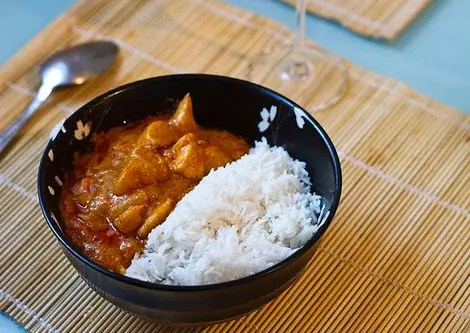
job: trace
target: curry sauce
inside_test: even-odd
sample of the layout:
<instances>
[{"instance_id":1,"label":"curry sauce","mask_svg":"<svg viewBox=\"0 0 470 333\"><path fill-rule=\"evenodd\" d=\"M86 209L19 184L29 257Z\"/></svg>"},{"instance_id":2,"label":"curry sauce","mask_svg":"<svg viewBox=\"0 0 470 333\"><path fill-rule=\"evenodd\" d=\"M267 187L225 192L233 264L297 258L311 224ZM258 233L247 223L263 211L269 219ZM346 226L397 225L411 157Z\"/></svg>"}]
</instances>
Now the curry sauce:
<instances>
[{"instance_id":1,"label":"curry sauce","mask_svg":"<svg viewBox=\"0 0 470 333\"><path fill-rule=\"evenodd\" d=\"M197 125L193 115L191 99L188 93L180 103L173 116L150 117L138 123L121 126L104 133L96 134L93 138L93 151L83 155L76 156L73 172L66 178L61 196L61 208L67 234L80 249L82 253L93 261L119 273L124 273L136 253L142 252L144 242L151 230L165 221L179 200L195 186L211 170L237 159L248 152L249 146L243 139L225 131L204 129Z\"/></svg>"}]
</instances>

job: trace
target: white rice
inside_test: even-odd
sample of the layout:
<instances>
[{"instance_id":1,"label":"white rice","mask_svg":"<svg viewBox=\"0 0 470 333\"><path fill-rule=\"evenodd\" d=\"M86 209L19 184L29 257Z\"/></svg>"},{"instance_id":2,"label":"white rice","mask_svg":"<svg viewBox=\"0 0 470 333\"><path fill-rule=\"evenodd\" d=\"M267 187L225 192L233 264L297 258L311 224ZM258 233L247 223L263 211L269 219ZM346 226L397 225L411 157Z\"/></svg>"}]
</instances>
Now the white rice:
<instances>
[{"instance_id":1,"label":"white rice","mask_svg":"<svg viewBox=\"0 0 470 333\"><path fill-rule=\"evenodd\" d=\"M144 252L135 258L126 273L127 276L147 281L173 285L200 285L218 283L244 277L263 270L285 259L306 243L318 229L321 201L321 197L310 193L310 180L304 162L293 160L282 147L270 147L264 139L255 145L248 154L226 166L219 168L203 178L201 182L180 201L164 223L154 229L149 235Z\"/></svg>"}]
</instances>

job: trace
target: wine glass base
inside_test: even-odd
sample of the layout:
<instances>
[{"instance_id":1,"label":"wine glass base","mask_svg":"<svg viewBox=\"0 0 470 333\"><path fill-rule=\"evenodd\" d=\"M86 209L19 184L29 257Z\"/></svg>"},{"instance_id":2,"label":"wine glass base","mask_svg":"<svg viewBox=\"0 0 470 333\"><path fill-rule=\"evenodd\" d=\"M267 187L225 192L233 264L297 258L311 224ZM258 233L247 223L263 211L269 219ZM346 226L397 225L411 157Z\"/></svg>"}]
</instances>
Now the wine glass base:
<instances>
[{"instance_id":1,"label":"wine glass base","mask_svg":"<svg viewBox=\"0 0 470 333\"><path fill-rule=\"evenodd\" d=\"M291 63L287 63L282 69L281 76L284 81L293 80L304 80L308 78L311 74L313 70L313 66L308 59L303 60L298 60Z\"/></svg>"},{"instance_id":2,"label":"wine glass base","mask_svg":"<svg viewBox=\"0 0 470 333\"><path fill-rule=\"evenodd\" d=\"M287 43L262 52L248 65L246 76L248 80L266 86L287 96L303 106L311 112L323 110L337 104L345 94L347 87L347 71L339 58L320 49L310 46L304 46L300 48L296 48L293 43Z\"/></svg>"}]
</instances>

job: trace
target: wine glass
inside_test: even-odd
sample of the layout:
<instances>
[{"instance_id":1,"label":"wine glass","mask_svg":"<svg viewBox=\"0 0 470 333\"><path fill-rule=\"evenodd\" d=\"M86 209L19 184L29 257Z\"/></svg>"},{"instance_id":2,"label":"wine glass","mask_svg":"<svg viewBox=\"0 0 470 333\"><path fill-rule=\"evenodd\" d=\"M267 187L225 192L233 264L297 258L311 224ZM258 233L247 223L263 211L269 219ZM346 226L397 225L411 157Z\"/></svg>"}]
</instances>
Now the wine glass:
<instances>
[{"instance_id":1,"label":"wine glass","mask_svg":"<svg viewBox=\"0 0 470 333\"><path fill-rule=\"evenodd\" d=\"M249 80L267 86L292 98L312 112L319 111L334 105L344 96L347 86L347 71L341 60L337 57L315 46L305 43L305 24L307 0L298 0L296 7L296 22L295 37L290 41L263 51L248 64L246 76ZM308 94L309 90L313 94Z\"/></svg>"}]
</instances>

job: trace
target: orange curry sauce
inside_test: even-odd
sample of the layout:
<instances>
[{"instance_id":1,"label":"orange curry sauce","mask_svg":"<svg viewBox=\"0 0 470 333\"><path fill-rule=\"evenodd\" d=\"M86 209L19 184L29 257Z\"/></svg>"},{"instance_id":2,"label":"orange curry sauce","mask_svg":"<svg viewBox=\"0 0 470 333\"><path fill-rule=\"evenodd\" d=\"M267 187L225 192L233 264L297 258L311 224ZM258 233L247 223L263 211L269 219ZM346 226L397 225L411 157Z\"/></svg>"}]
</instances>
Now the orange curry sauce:
<instances>
[{"instance_id":1,"label":"orange curry sauce","mask_svg":"<svg viewBox=\"0 0 470 333\"><path fill-rule=\"evenodd\" d=\"M74 168L65 181L61 197L61 208L67 234L88 258L118 273L124 273L136 253L142 251L146 237L153 228L164 222L179 200L197 184L211 169L219 167L239 158L248 152L249 146L244 140L225 131L201 129L196 123L193 116L191 100L188 93L180 103L173 117L150 117L139 123L119 127L93 137L94 148L93 152L76 157Z\"/></svg>"}]
</instances>

